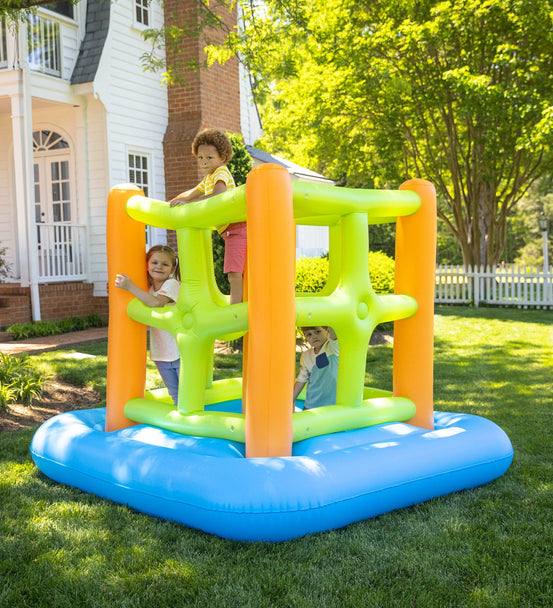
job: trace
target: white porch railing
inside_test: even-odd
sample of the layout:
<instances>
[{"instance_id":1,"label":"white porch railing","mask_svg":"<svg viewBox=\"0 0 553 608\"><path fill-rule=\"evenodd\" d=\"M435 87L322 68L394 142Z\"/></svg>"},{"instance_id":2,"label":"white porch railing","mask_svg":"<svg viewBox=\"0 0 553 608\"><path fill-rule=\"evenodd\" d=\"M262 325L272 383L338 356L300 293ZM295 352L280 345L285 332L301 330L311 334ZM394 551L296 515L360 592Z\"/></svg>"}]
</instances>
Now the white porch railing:
<instances>
[{"instance_id":1,"label":"white porch railing","mask_svg":"<svg viewBox=\"0 0 553 608\"><path fill-rule=\"evenodd\" d=\"M464 304L471 303L476 307L482 304L505 306L549 308L553 308L553 274L550 269L547 273L536 267L508 265L496 268L484 267L443 266L439 265L436 269L436 285L435 302L439 304Z\"/></svg>"},{"instance_id":2,"label":"white porch railing","mask_svg":"<svg viewBox=\"0 0 553 608\"><path fill-rule=\"evenodd\" d=\"M29 15L28 30L28 54L29 65L31 70L55 76L61 77L60 26L59 22L42 17L36 14Z\"/></svg>"},{"instance_id":3,"label":"white porch railing","mask_svg":"<svg viewBox=\"0 0 553 608\"><path fill-rule=\"evenodd\" d=\"M20 39L20 35L16 29L8 25L5 17L0 18L0 69L18 69L21 64L21 57L26 56L31 71L62 78L62 55L61 22L54 18L50 18L36 14L30 14L26 26L26 42ZM64 29L73 35L77 28L76 23L73 29L70 24ZM66 56L65 61L69 61Z\"/></svg>"},{"instance_id":4,"label":"white porch railing","mask_svg":"<svg viewBox=\"0 0 553 608\"><path fill-rule=\"evenodd\" d=\"M85 280L87 276L86 235L86 226L54 223L37 223L39 282L49 282L75 280Z\"/></svg>"}]
</instances>

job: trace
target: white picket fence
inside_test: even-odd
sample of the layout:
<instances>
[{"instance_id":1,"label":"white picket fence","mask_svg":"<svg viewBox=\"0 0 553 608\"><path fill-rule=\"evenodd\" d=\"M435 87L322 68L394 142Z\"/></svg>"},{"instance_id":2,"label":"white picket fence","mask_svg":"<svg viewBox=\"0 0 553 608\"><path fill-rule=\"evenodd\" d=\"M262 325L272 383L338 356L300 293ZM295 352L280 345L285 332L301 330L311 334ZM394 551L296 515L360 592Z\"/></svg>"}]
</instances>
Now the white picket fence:
<instances>
[{"instance_id":1,"label":"white picket fence","mask_svg":"<svg viewBox=\"0 0 553 608\"><path fill-rule=\"evenodd\" d=\"M471 304L477 307L481 304L486 304L500 306L515 306L521 308L533 307L538 308L553 308L553 274L550 267L546 273L542 268L522 266L509 265L493 267L471 267L438 265L436 269L436 285L435 302L439 304Z\"/></svg>"}]
</instances>

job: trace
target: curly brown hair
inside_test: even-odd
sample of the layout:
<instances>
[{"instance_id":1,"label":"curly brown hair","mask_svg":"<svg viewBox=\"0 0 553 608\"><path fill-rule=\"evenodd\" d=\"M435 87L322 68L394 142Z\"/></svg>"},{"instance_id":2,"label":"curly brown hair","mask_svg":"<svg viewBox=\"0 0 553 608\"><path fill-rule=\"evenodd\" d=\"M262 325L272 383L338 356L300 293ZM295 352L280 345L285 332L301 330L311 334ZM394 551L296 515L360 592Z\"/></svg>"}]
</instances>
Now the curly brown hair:
<instances>
[{"instance_id":1,"label":"curly brown hair","mask_svg":"<svg viewBox=\"0 0 553 608\"><path fill-rule=\"evenodd\" d=\"M233 154L233 150L231 142L225 132L219 129L211 128L206 128L199 132L195 137L192 144L192 152L195 157L197 157L199 145L209 145L214 146L225 165L231 160Z\"/></svg>"}]
</instances>

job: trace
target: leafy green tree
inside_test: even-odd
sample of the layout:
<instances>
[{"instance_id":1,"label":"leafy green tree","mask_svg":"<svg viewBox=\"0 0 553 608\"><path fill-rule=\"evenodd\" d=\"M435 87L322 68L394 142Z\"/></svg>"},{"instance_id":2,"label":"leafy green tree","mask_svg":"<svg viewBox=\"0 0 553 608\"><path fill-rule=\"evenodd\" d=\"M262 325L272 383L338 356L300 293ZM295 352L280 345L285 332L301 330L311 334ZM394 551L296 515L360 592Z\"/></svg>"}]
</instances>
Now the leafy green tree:
<instances>
[{"instance_id":1,"label":"leafy green tree","mask_svg":"<svg viewBox=\"0 0 553 608\"><path fill-rule=\"evenodd\" d=\"M378 252L382 252L392 258L395 256L395 224L383 223L385 224L377 224L369 226L369 246L371 251Z\"/></svg>"},{"instance_id":2,"label":"leafy green tree","mask_svg":"<svg viewBox=\"0 0 553 608\"><path fill-rule=\"evenodd\" d=\"M57 4L51 0L0 0L0 17L7 16L15 21L25 16L27 12L32 11L40 6ZM73 4L78 4L79 0L71 0Z\"/></svg>"},{"instance_id":3,"label":"leafy green tree","mask_svg":"<svg viewBox=\"0 0 553 608\"><path fill-rule=\"evenodd\" d=\"M42 5L49 4L53 4L52 0L0 0L0 14L2 14L8 10L26 10L34 8Z\"/></svg>"},{"instance_id":4,"label":"leafy green tree","mask_svg":"<svg viewBox=\"0 0 553 608\"><path fill-rule=\"evenodd\" d=\"M439 216L459 243L465 264L495 264L504 250L508 218L533 182L553 168L551 137L553 130L553 1L528 2L521 0L395 0L268 0L260 7L248 2L244 8L244 38L230 37L229 42L239 49L253 74L267 137L264 146L287 154L297 162L311 165L350 186L364 186L372 176L375 186L396 185L408 177L419 176L434 182L439 196Z\"/></svg>"},{"instance_id":5,"label":"leafy green tree","mask_svg":"<svg viewBox=\"0 0 553 608\"><path fill-rule=\"evenodd\" d=\"M553 217L553 176L548 176L532 186L528 192L522 199L517 207L516 211L509 219L507 245L508 254L505 259L521 265L541 266L543 262L543 234L539 228L538 218L543 211L550 221ZM553 234L549 231L549 243L550 251L553 244Z\"/></svg>"}]
</instances>

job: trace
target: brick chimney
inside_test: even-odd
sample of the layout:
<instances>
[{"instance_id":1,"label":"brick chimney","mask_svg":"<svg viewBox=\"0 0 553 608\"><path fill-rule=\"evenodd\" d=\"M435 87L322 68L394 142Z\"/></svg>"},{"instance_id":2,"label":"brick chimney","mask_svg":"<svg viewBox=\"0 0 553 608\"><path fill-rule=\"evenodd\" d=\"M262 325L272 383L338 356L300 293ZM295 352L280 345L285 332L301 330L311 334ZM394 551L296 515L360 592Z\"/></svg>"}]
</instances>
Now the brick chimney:
<instances>
[{"instance_id":1,"label":"brick chimney","mask_svg":"<svg viewBox=\"0 0 553 608\"><path fill-rule=\"evenodd\" d=\"M215 64L209 68L201 67L199 71L184 67L179 68L180 81L168 87L168 126L163 140L165 163L166 195L168 199L196 185L203 177L191 152L191 144L197 132L201 129L209 127L221 128L233 133L240 133L240 88L238 60L233 57L223 65ZM197 22L197 0L165 0L165 25L176 23L182 25ZM178 52L167 50L167 61L182 65L190 61L195 61L202 65L205 60L203 49L206 38L190 36L182 41ZM220 7L217 9L226 26L232 29L236 24L236 5L232 12ZM209 40L222 41L225 35L223 31L209 30ZM175 234L170 234L169 239L171 243ZM176 239L172 244L176 246Z\"/></svg>"}]
</instances>

